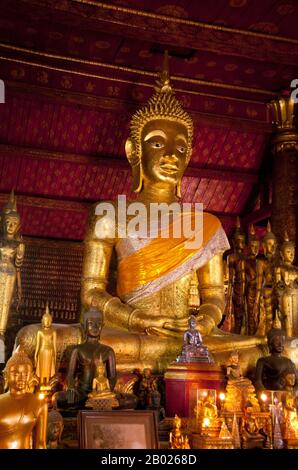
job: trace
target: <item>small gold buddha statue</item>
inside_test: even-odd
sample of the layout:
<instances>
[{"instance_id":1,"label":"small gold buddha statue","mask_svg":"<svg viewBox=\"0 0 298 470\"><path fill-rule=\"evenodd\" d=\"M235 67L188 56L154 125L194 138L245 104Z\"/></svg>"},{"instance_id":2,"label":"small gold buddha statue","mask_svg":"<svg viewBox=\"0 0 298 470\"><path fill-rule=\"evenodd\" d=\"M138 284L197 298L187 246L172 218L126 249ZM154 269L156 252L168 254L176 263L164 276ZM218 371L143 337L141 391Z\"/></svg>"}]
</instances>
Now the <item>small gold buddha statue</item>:
<instances>
[{"instance_id":1,"label":"small gold buddha statue","mask_svg":"<svg viewBox=\"0 0 298 470\"><path fill-rule=\"evenodd\" d=\"M257 313L254 307L255 306L255 302L257 290L257 258L259 251L260 243L255 231L253 224L251 224L249 228L248 242L247 251L247 255L245 258L245 299L247 315L247 331L248 335L255 335L257 331L259 320Z\"/></svg>"},{"instance_id":2,"label":"small gold buddha statue","mask_svg":"<svg viewBox=\"0 0 298 470\"><path fill-rule=\"evenodd\" d=\"M169 437L169 448L172 449L182 449L183 447L184 440L183 436L181 432L181 428L182 424L181 419L176 414L173 420L173 430L170 432Z\"/></svg>"},{"instance_id":3,"label":"small gold buddha statue","mask_svg":"<svg viewBox=\"0 0 298 470\"><path fill-rule=\"evenodd\" d=\"M275 280L275 255L277 247L277 242L276 237L272 231L270 222L268 220L267 228L267 232L263 238L262 243L265 257L257 260L257 288L255 300L255 309L254 318L257 318L260 312L261 300L263 301L263 305L265 317L264 321L265 325L264 331L261 333L266 333L272 329L274 317L277 306L274 286Z\"/></svg>"},{"instance_id":4,"label":"small gold buddha statue","mask_svg":"<svg viewBox=\"0 0 298 470\"><path fill-rule=\"evenodd\" d=\"M218 411L217 407L215 403L215 398L213 394L214 393L209 392L206 396L203 402L202 407L202 415L203 419L206 418L210 420L211 421L217 418L218 418Z\"/></svg>"},{"instance_id":5,"label":"small gold buddha statue","mask_svg":"<svg viewBox=\"0 0 298 470\"><path fill-rule=\"evenodd\" d=\"M7 362L4 372L5 378L9 391L0 396L0 448L5 449L27 449L31 448L42 449L46 448L47 414L47 405L41 394L33 394L28 391L30 387L30 381L33 374L33 367L32 363L26 354L19 348Z\"/></svg>"},{"instance_id":6,"label":"small gold buddha statue","mask_svg":"<svg viewBox=\"0 0 298 470\"><path fill-rule=\"evenodd\" d=\"M46 309L41 322L42 328L37 333L35 355L34 354L35 370L35 375L39 378L40 387L50 387L51 379L55 378L56 368L56 331L52 327L52 317L50 313L48 303L46 305Z\"/></svg>"},{"instance_id":7,"label":"small gold buddha statue","mask_svg":"<svg viewBox=\"0 0 298 470\"><path fill-rule=\"evenodd\" d=\"M297 410L295 406L295 398L293 394L289 393L286 396L284 408L284 412L283 435L284 439L298 439L298 421Z\"/></svg>"},{"instance_id":8,"label":"small gold buddha statue","mask_svg":"<svg viewBox=\"0 0 298 470\"><path fill-rule=\"evenodd\" d=\"M237 224L233 236L233 244L234 252L229 255L227 260L228 266L228 275L229 279L227 297L227 304L226 313L227 317L234 316L234 332L240 335L242 326L245 309L244 302L245 280L245 267L244 260L245 238L245 233L241 228L239 216L237 218Z\"/></svg>"},{"instance_id":9,"label":"small gold buddha statue","mask_svg":"<svg viewBox=\"0 0 298 470\"><path fill-rule=\"evenodd\" d=\"M280 251L281 263L275 268L275 279L277 294L279 301L279 309L281 313L282 326L284 327L287 337L291 337L294 336L293 331L293 324L297 316L295 313L298 308L298 267L294 266L293 262L295 258L295 247L294 243L290 241L286 231L283 244L281 246ZM295 334L298 334L297 325L296 326Z\"/></svg>"},{"instance_id":10,"label":"small gold buddha statue","mask_svg":"<svg viewBox=\"0 0 298 470\"><path fill-rule=\"evenodd\" d=\"M20 270L24 260L25 247L20 234L21 221L16 205L16 198L12 190L8 202L1 212L1 224L0 253L0 338L4 337L7 326L9 315L11 308L15 286L17 287L17 308L21 301L22 294Z\"/></svg>"},{"instance_id":11,"label":"small gold buddha statue","mask_svg":"<svg viewBox=\"0 0 298 470\"><path fill-rule=\"evenodd\" d=\"M113 399L117 396L111 391L108 379L105 377L106 369L105 364L103 363L101 355L100 355L97 362L96 367L95 377L93 378L92 387L92 392L88 394L88 398L94 399L94 398L98 399L109 398Z\"/></svg>"},{"instance_id":12,"label":"small gold buddha statue","mask_svg":"<svg viewBox=\"0 0 298 470\"><path fill-rule=\"evenodd\" d=\"M223 407L224 411L236 413L244 410L244 406L248 401L250 402L254 412L260 411L260 408L256 394L255 388L250 380L242 375L241 367L239 361L239 354L237 350L232 351L227 365L227 372L226 374L227 378L226 395Z\"/></svg>"},{"instance_id":13,"label":"small gold buddha statue","mask_svg":"<svg viewBox=\"0 0 298 470\"><path fill-rule=\"evenodd\" d=\"M254 413L252 405L249 401L246 405L244 415L242 422L242 428L241 432L242 442L242 447L246 449L258 448L262 448L265 446L266 436L260 432L261 430L261 425L258 420Z\"/></svg>"}]
</instances>

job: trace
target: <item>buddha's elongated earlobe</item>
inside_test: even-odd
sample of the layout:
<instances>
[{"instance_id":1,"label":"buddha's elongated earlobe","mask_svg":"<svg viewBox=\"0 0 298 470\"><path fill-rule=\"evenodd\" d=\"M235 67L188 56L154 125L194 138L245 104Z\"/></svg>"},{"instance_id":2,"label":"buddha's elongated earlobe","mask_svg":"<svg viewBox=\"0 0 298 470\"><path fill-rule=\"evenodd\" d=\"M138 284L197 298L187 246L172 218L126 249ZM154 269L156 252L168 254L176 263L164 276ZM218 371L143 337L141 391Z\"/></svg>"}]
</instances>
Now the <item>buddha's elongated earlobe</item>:
<instances>
[{"instance_id":1,"label":"buddha's elongated earlobe","mask_svg":"<svg viewBox=\"0 0 298 470\"><path fill-rule=\"evenodd\" d=\"M132 169L133 177L133 191L137 193L141 192L143 184L143 173L141 164L138 165Z\"/></svg>"},{"instance_id":2,"label":"buddha's elongated earlobe","mask_svg":"<svg viewBox=\"0 0 298 470\"><path fill-rule=\"evenodd\" d=\"M137 193L141 191L143 184L143 173L140 159L137 151L136 150L136 145L133 139L129 137L126 141L125 148L127 158L132 168L133 183L132 186L133 191Z\"/></svg>"},{"instance_id":3,"label":"buddha's elongated earlobe","mask_svg":"<svg viewBox=\"0 0 298 470\"><path fill-rule=\"evenodd\" d=\"M176 195L180 200L181 196L181 180L179 180L178 184L177 182L176 191Z\"/></svg>"}]
</instances>

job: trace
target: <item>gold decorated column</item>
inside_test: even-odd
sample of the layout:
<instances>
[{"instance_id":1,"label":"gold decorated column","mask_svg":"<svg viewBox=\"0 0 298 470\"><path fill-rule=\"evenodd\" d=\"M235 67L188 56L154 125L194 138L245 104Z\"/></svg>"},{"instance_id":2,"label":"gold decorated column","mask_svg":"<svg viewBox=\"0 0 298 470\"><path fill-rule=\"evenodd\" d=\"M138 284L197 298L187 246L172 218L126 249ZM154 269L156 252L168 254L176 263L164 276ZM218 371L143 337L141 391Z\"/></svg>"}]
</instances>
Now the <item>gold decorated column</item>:
<instances>
[{"instance_id":1,"label":"gold decorated column","mask_svg":"<svg viewBox=\"0 0 298 470\"><path fill-rule=\"evenodd\" d=\"M294 241L298 247L298 133L295 124L295 104L293 100L286 96L282 96L270 103L273 114L275 129L272 139L273 169L273 189L272 212L272 223L273 231L277 237L279 244L283 239L285 230L287 230L290 240Z\"/></svg>"}]
</instances>

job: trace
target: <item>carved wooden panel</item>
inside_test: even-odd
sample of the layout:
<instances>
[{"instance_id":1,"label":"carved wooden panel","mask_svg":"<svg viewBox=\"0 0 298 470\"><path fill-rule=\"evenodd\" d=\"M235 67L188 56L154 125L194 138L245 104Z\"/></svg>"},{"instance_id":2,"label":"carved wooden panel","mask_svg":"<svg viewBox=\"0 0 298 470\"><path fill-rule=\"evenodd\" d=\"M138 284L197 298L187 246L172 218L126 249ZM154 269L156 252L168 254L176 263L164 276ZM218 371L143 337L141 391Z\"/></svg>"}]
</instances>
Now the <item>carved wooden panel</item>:
<instances>
[{"instance_id":1,"label":"carved wooden panel","mask_svg":"<svg viewBox=\"0 0 298 470\"><path fill-rule=\"evenodd\" d=\"M21 273L23 290L23 299L22 304L17 315L23 324L39 322L45 310L46 301L48 300L51 313L53 316L53 321L57 323L73 323L79 321L79 305L82 265L83 253L83 244L78 242L56 241L29 238L25 238L26 250L24 262Z\"/></svg>"}]
</instances>

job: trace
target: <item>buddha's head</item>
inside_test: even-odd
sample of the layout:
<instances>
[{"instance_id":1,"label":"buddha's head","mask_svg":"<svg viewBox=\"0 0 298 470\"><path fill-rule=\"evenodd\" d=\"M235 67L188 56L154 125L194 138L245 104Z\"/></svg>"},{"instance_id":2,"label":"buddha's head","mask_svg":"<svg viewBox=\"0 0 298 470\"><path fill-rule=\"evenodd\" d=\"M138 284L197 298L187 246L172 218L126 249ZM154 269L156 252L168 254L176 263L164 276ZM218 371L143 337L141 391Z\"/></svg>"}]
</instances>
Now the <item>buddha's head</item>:
<instances>
[{"instance_id":1,"label":"buddha's head","mask_svg":"<svg viewBox=\"0 0 298 470\"><path fill-rule=\"evenodd\" d=\"M132 116L130 137L127 139L125 148L127 157L132 167L133 177L133 190L140 193L145 186L158 183L160 187L173 188L180 198L180 182L191 156L192 147L193 125L191 117L183 109L180 103L175 97L173 90L170 83L166 60L156 92L147 103Z\"/></svg>"},{"instance_id":2,"label":"buddha's head","mask_svg":"<svg viewBox=\"0 0 298 470\"><path fill-rule=\"evenodd\" d=\"M271 230L271 225L269 221L268 222L267 227L267 231L264 237L263 238L262 242L265 256L269 258L274 256L277 246L277 241L276 237L272 231Z\"/></svg>"},{"instance_id":3,"label":"buddha's head","mask_svg":"<svg viewBox=\"0 0 298 470\"><path fill-rule=\"evenodd\" d=\"M149 368L144 368L143 373L143 377L146 379L150 379L152 376L152 370Z\"/></svg>"},{"instance_id":4,"label":"buddha's head","mask_svg":"<svg viewBox=\"0 0 298 470\"><path fill-rule=\"evenodd\" d=\"M251 256L255 257L257 256L259 252L260 242L256 235L255 229L252 223L249 228L248 245L248 255Z\"/></svg>"},{"instance_id":5,"label":"buddha's head","mask_svg":"<svg viewBox=\"0 0 298 470\"><path fill-rule=\"evenodd\" d=\"M94 338L99 338L103 327L103 314L98 310L94 307L93 306L85 313L84 318L84 323L85 333L87 337Z\"/></svg>"},{"instance_id":6,"label":"buddha's head","mask_svg":"<svg viewBox=\"0 0 298 470\"><path fill-rule=\"evenodd\" d=\"M239 355L238 350L233 350L230 355L229 361L231 363L229 364L236 365L239 363Z\"/></svg>"},{"instance_id":7,"label":"buddha's head","mask_svg":"<svg viewBox=\"0 0 298 470\"><path fill-rule=\"evenodd\" d=\"M10 195L9 200L5 207L3 209L1 218L2 220L2 228L4 237L8 239L13 239L18 238L21 225L21 222L19 214L17 211L16 200L13 189Z\"/></svg>"},{"instance_id":8,"label":"buddha's head","mask_svg":"<svg viewBox=\"0 0 298 470\"><path fill-rule=\"evenodd\" d=\"M294 370L290 368L287 368L283 373L282 380L283 388L287 389L288 388L294 388L296 383L296 375Z\"/></svg>"},{"instance_id":9,"label":"buddha's head","mask_svg":"<svg viewBox=\"0 0 298 470\"><path fill-rule=\"evenodd\" d=\"M103 362L101 354L98 360L96 362L96 377L101 377L105 375L105 364Z\"/></svg>"},{"instance_id":10,"label":"buddha's head","mask_svg":"<svg viewBox=\"0 0 298 470\"><path fill-rule=\"evenodd\" d=\"M197 324L195 316L191 316L189 319L188 324L189 324L189 328L191 329L195 329L196 327L196 322Z\"/></svg>"},{"instance_id":11,"label":"buddha's head","mask_svg":"<svg viewBox=\"0 0 298 470\"><path fill-rule=\"evenodd\" d=\"M52 317L49 311L49 307L47 302L46 306L46 310L42 318L42 320L41 322L43 327L46 328L50 328L52 324Z\"/></svg>"},{"instance_id":12,"label":"buddha's head","mask_svg":"<svg viewBox=\"0 0 298 470\"><path fill-rule=\"evenodd\" d=\"M54 409L48 414L47 433L47 442L55 442L59 443L61 439L62 431L63 433L64 424L62 415L55 409Z\"/></svg>"},{"instance_id":13,"label":"buddha's head","mask_svg":"<svg viewBox=\"0 0 298 470\"><path fill-rule=\"evenodd\" d=\"M267 334L267 340L270 353L275 353L280 354L283 352L284 348L285 334L284 330L283 330L279 328L272 328Z\"/></svg>"},{"instance_id":14,"label":"buddha's head","mask_svg":"<svg viewBox=\"0 0 298 470\"><path fill-rule=\"evenodd\" d=\"M292 264L294 260L295 256L295 244L291 241L289 239L287 232L286 232L284 237L284 241L281 246L280 253L282 259L284 263Z\"/></svg>"},{"instance_id":15,"label":"buddha's head","mask_svg":"<svg viewBox=\"0 0 298 470\"><path fill-rule=\"evenodd\" d=\"M246 237L245 236L245 232L242 230L239 217L237 217L236 226L236 228L233 234L233 244L235 251L241 253L244 251L245 245L245 241Z\"/></svg>"},{"instance_id":16,"label":"buddha's head","mask_svg":"<svg viewBox=\"0 0 298 470\"><path fill-rule=\"evenodd\" d=\"M17 395L25 393L28 391L30 383L33 373L33 366L31 361L24 351L19 347L12 356L7 362L4 372L5 383L8 388L12 394L17 394Z\"/></svg>"}]
</instances>

